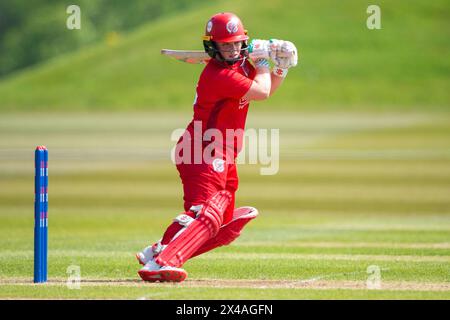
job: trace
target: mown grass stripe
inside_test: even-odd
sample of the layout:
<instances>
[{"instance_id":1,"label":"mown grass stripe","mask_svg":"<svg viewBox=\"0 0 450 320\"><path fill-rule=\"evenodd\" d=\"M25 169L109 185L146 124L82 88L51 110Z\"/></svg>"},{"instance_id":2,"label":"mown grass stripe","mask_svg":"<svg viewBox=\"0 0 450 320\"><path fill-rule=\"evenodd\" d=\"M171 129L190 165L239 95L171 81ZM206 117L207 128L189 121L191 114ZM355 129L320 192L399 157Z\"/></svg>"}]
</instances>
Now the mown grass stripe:
<instances>
[{"instance_id":1,"label":"mown grass stripe","mask_svg":"<svg viewBox=\"0 0 450 320\"><path fill-rule=\"evenodd\" d=\"M297 247L320 248L390 248L413 249L450 249L450 243L401 243L379 242L290 242L292 241L280 243L270 242L264 242L262 241L258 242L252 241L247 242L239 242L239 246L243 246L254 247L252 246L263 247L267 246L274 247Z\"/></svg>"}]
</instances>

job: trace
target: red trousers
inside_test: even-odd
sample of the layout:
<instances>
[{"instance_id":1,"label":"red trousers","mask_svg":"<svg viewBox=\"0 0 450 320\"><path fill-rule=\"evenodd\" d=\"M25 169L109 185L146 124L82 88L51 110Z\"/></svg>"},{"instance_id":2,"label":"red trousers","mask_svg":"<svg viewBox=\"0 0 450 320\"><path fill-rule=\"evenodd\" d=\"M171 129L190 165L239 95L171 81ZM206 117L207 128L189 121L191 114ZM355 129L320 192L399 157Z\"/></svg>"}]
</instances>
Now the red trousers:
<instances>
[{"instance_id":1,"label":"red trousers","mask_svg":"<svg viewBox=\"0 0 450 320\"><path fill-rule=\"evenodd\" d=\"M232 201L226 211L223 218L223 224L228 223L232 219L235 203L235 193L238 187L238 178L236 164L232 163L228 164L224 163L220 163L220 165L203 163L201 164L182 164L177 165L177 166L183 186L184 196L184 210L187 212L193 206L202 204L211 196L215 193L221 190L229 190L233 196Z\"/></svg>"}]
</instances>

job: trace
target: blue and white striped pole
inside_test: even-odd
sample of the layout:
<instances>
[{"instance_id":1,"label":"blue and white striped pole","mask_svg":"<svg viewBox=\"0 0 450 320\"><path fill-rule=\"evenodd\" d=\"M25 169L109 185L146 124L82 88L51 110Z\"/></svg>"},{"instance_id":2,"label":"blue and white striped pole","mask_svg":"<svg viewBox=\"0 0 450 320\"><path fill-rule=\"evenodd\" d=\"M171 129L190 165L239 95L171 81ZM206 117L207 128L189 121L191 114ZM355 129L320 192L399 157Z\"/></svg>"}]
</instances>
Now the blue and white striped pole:
<instances>
[{"instance_id":1,"label":"blue and white striped pole","mask_svg":"<svg viewBox=\"0 0 450 320\"><path fill-rule=\"evenodd\" d=\"M37 146L35 153L35 215L34 238L34 283L47 282L47 264L48 230L48 149L44 146Z\"/></svg>"}]
</instances>

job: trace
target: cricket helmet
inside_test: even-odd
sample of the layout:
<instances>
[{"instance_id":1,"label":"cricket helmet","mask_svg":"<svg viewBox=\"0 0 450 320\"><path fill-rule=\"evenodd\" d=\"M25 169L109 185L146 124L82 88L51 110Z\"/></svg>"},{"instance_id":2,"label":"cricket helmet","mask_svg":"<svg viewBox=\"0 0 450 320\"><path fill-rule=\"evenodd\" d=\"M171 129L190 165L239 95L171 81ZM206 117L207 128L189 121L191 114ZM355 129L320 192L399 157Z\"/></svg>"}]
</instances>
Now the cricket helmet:
<instances>
[{"instance_id":1,"label":"cricket helmet","mask_svg":"<svg viewBox=\"0 0 450 320\"><path fill-rule=\"evenodd\" d=\"M242 41L243 43L241 51L246 55L247 49L247 41L249 38L240 19L235 14L226 12L227 13L219 13L212 16L208 21L205 28L205 34L203 37L203 42L205 50L211 57L221 61L225 61L218 50L216 44L218 42L226 43L233 42Z\"/></svg>"}]
</instances>

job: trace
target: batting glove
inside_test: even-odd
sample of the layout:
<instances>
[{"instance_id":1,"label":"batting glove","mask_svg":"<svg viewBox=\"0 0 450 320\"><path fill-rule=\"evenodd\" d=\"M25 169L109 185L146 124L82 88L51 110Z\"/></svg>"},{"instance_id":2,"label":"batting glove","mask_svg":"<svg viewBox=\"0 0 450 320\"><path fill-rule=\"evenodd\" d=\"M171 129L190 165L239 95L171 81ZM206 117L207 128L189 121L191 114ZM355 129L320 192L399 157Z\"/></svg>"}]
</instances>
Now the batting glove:
<instances>
[{"instance_id":1,"label":"batting glove","mask_svg":"<svg viewBox=\"0 0 450 320\"><path fill-rule=\"evenodd\" d=\"M297 49L293 43L289 41L282 41L282 44L278 48L275 59L274 60L275 66L272 72L277 76L281 77L285 77L288 73L288 69L296 66L298 62L298 58Z\"/></svg>"}]
</instances>

